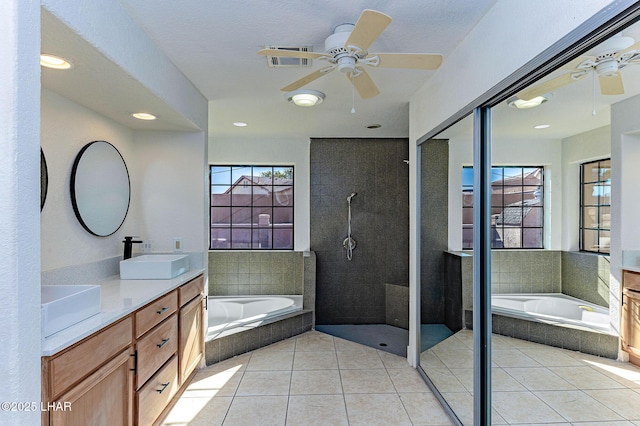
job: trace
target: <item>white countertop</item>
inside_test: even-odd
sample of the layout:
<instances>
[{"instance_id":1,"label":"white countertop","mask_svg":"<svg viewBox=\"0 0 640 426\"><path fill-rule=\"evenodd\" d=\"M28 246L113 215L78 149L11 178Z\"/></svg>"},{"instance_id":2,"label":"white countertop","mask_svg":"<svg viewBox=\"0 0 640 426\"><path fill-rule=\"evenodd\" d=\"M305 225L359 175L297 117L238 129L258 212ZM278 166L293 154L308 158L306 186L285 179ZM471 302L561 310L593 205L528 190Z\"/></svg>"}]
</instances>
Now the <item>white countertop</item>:
<instances>
[{"instance_id":1,"label":"white countertop","mask_svg":"<svg viewBox=\"0 0 640 426\"><path fill-rule=\"evenodd\" d=\"M124 317L152 301L191 280L204 272L204 269L193 269L173 279L167 280L121 280L118 275L92 284L101 285L101 309L100 313L56 333L42 340L42 356L50 356Z\"/></svg>"}]
</instances>

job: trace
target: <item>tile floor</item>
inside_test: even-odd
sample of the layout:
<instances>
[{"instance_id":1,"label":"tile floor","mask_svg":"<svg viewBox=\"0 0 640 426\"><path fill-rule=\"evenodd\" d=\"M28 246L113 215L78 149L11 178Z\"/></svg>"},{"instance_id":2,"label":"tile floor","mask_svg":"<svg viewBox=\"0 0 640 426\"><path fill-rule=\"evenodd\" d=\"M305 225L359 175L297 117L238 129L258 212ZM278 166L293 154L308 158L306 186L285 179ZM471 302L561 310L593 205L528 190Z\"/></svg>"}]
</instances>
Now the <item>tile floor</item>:
<instances>
[{"instance_id":1,"label":"tile floor","mask_svg":"<svg viewBox=\"0 0 640 426\"><path fill-rule=\"evenodd\" d=\"M385 352L315 331L311 331L298 336L210 366L199 371L163 423L168 426L187 425L239 425L243 426L258 425L324 425L452 425L448 417L417 371L409 366L404 358Z\"/></svg>"},{"instance_id":2,"label":"tile floor","mask_svg":"<svg viewBox=\"0 0 640 426\"><path fill-rule=\"evenodd\" d=\"M492 399L493 405L492 424L612 425L640 425L640 368L631 364L497 335L493 335L492 342ZM466 425L472 425L473 397L473 360L472 351L473 339L471 330L463 330L421 354L421 365L461 420Z\"/></svg>"}]
</instances>

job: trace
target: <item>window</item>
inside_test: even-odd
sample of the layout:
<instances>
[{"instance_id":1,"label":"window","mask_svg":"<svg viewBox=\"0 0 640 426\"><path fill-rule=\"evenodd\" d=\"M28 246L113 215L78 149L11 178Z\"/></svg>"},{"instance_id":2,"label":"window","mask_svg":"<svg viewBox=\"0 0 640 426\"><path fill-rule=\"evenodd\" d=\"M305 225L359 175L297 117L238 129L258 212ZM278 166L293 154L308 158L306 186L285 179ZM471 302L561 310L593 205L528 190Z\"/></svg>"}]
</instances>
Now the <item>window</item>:
<instances>
[{"instance_id":1,"label":"window","mask_svg":"<svg viewBox=\"0 0 640 426\"><path fill-rule=\"evenodd\" d=\"M492 231L491 244L492 248L503 248L507 249L522 248L543 248L544 196L544 188L543 167L531 167L515 166L501 167L493 166L492 170L491 197L491 223ZM462 203L463 249L471 249L473 245L473 167L463 167L462 174Z\"/></svg>"},{"instance_id":2,"label":"window","mask_svg":"<svg viewBox=\"0 0 640 426\"><path fill-rule=\"evenodd\" d=\"M290 166L221 166L211 165L210 170L211 199L210 204L210 249L250 249L254 250L293 249L293 186L294 168Z\"/></svg>"},{"instance_id":3,"label":"window","mask_svg":"<svg viewBox=\"0 0 640 426\"><path fill-rule=\"evenodd\" d=\"M611 198L610 194L611 186L611 159L598 160L581 164L580 179L580 250L599 253L610 253L610 242Z\"/></svg>"}]
</instances>

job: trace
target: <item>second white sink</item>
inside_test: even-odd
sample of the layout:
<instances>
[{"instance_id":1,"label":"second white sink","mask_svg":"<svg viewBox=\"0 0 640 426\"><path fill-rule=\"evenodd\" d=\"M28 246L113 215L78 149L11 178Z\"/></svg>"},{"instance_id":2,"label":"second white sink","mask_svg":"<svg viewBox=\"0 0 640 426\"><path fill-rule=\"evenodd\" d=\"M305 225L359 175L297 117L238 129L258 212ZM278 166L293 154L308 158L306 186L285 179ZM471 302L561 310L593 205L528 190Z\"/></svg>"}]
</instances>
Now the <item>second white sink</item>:
<instances>
[{"instance_id":1,"label":"second white sink","mask_svg":"<svg viewBox=\"0 0 640 426\"><path fill-rule=\"evenodd\" d=\"M41 316L43 336L47 337L59 331L99 313L101 304L101 289L99 285L43 285L41 288Z\"/></svg>"},{"instance_id":2,"label":"second white sink","mask_svg":"<svg viewBox=\"0 0 640 426\"><path fill-rule=\"evenodd\" d=\"M120 279L171 279L176 277L189 270L189 260L187 255L161 254L153 254L149 255L143 255L120 261Z\"/></svg>"}]
</instances>

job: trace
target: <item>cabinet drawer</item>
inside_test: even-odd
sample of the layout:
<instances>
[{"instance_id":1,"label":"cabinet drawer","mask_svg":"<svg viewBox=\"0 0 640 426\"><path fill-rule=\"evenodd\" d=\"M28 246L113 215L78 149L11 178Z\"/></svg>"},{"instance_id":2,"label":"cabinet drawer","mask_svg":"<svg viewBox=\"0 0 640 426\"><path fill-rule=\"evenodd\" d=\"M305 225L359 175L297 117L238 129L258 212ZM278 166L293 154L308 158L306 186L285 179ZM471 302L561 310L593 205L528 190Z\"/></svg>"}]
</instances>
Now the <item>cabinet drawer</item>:
<instances>
[{"instance_id":1,"label":"cabinet drawer","mask_svg":"<svg viewBox=\"0 0 640 426\"><path fill-rule=\"evenodd\" d=\"M135 313L136 329L136 337L138 338L143 334L165 319L167 318L177 310L177 293L175 290L157 299Z\"/></svg>"},{"instance_id":2,"label":"cabinet drawer","mask_svg":"<svg viewBox=\"0 0 640 426\"><path fill-rule=\"evenodd\" d=\"M178 317L175 313L165 321L143 336L137 343L138 369L137 388L141 387L170 357L176 353L178 346Z\"/></svg>"},{"instance_id":3,"label":"cabinet drawer","mask_svg":"<svg viewBox=\"0 0 640 426\"><path fill-rule=\"evenodd\" d=\"M148 381L137 393L137 425L151 425L158 417L178 390L178 363L177 358L175 355L171 360Z\"/></svg>"},{"instance_id":4,"label":"cabinet drawer","mask_svg":"<svg viewBox=\"0 0 640 426\"><path fill-rule=\"evenodd\" d=\"M202 275L183 285L179 289L179 306L182 307L199 294L203 294L204 290L204 278Z\"/></svg>"},{"instance_id":5,"label":"cabinet drawer","mask_svg":"<svg viewBox=\"0 0 640 426\"><path fill-rule=\"evenodd\" d=\"M623 270L623 288L632 290L636 291L640 291L640 273L629 271Z\"/></svg>"},{"instance_id":6,"label":"cabinet drawer","mask_svg":"<svg viewBox=\"0 0 640 426\"><path fill-rule=\"evenodd\" d=\"M132 338L132 320L130 316L125 319L88 337L60 355L52 358L49 364L49 369L51 388L51 397L56 398L62 392L130 345Z\"/></svg>"}]
</instances>

